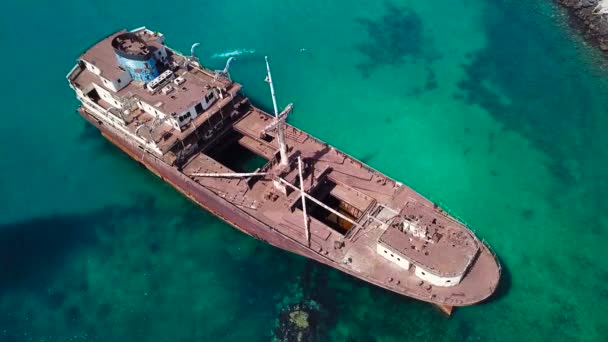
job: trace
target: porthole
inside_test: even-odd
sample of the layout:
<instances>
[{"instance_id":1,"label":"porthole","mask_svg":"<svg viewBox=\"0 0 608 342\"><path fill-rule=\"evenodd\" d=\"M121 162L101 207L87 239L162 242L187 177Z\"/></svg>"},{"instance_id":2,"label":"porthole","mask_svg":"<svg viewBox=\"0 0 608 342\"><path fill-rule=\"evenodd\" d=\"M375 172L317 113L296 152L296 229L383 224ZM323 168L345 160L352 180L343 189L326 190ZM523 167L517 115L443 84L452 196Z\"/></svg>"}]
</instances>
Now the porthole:
<instances>
[{"instance_id":1,"label":"porthole","mask_svg":"<svg viewBox=\"0 0 608 342\"><path fill-rule=\"evenodd\" d=\"M447 280L446 283L450 283L451 281L452 280Z\"/></svg>"},{"instance_id":2,"label":"porthole","mask_svg":"<svg viewBox=\"0 0 608 342\"><path fill-rule=\"evenodd\" d=\"M422 275L426 275L425 272L421 272Z\"/></svg>"},{"instance_id":3,"label":"porthole","mask_svg":"<svg viewBox=\"0 0 608 342\"><path fill-rule=\"evenodd\" d=\"M400 261L400 258L397 258L398 261Z\"/></svg>"},{"instance_id":4,"label":"porthole","mask_svg":"<svg viewBox=\"0 0 608 342\"><path fill-rule=\"evenodd\" d=\"M393 257L395 256L391 253L390 256Z\"/></svg>"},{"instance_id":5,"label":"porthole","mask_svg":"<svg viewBox=\"0 0 608 342\"><path fill-rule=\"evenodd\" d=\"M384 250L385 255L387 252L388 254L387 250Z\"/></svg>"}]
</instances>

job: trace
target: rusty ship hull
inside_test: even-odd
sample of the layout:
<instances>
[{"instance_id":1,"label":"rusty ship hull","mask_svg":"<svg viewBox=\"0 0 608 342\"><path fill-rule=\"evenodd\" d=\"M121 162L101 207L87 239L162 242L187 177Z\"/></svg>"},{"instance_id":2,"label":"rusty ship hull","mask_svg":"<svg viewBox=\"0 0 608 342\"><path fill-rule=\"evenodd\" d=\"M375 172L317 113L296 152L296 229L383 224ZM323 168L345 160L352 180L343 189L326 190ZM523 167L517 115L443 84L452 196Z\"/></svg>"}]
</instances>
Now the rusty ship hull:
<instances>
[{"instance_id":1,"label":"rusty ship hull","mask_svg":"<svg viewBox=\"0 0 608 342\"><path fill-rule=\"evenodd\" d=\"M467 228L436 205L411 189L344 153L285 122L290 106L280 115L275 105L275 116L253 106L240 91L241 86L226 77L226 72L212 72L193 60L165 47L163 36L143 28L133 34L123 30L105 38L87 51L68 75L68 80L82 103L78 112L114 145L195 203L244 233L284 250L306 257L393 292L437 305L449 313L452 307L476 304L490 297L498 285L501 269L495 254ZM111 45L117 50L126 39L131 49L134 42L158 54L169 70L144 82L135 82L136 74L129 76L119 62L130 54L118 53L118 62L108 58ZM204 98L195 105L197 114L184 125L180 113L163 116L161 121L155 114L171 105L170 109L179 111L180 99L186 107L192 104L192 88L202 91ZM239 170L241 154L234 151L234 146L265 161L254 170ZM154 54L144 49L134 61ZM164 87L162 92L147 85L157 83ZM274 99L270 67L267 73ZM103 72L117 64L119 71ZM180 89L166 91L168 84ZM112 74L119 79L112 87ZM124 86L124 77L128 78L129 84Z\"/></svg>"},{"instance_id":2,"label":"rusty ship hull","mask_svg":"<svg viewBox=\"0 0 608 342\"><path fill-rule=\"evenodd\" d=\"M343 267L343 264L332 260L310 249L280 233L272 227L243 212L220 197L216 194L201 186L175 168L168 165L163 161L154 156L142 152L141 148L135 145L130 141L123 138L121 134L101 122L83 108L79 108L78 113L91 124L95 126L106 139L138 163L142 165L162 180L166 182L197 205L211 213L245 234L279 248L311 259L334 268L372 284L393 292L437 305L446 313L451 313L453 306L471 305L484 300L493 293L494 289L490 288L486 295L471 303L443 302L432 301L430 297L406 292L396 284L388 281L388 274L385 282L377 279L364 277L350 269ZM489 263L496 262L491 251L485 245L483 253Z\"/></svg>"}]
</instances>

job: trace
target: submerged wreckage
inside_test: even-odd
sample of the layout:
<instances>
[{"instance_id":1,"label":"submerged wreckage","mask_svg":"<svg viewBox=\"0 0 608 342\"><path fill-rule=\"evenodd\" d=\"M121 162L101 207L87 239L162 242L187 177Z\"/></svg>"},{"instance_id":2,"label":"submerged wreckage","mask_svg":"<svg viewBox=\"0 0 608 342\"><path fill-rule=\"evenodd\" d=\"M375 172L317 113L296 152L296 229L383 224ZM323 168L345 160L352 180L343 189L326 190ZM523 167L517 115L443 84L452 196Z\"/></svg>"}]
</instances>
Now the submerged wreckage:
<instances>
[{"instance_id":1,"label":"submerged wreckage","mask_svg":"<svg viewBox=\"0 0 608 342\"><path fill-rule=\"evenodd\" d=\"M275 246L315 260L373 284L406 296L437 304L448 313L453 307L475 304L489 297L496 289L502 271L495 255L464 225L418 193L346 154L285 122L292 109L290 104L280 113L277 107L270 68L266 59L266 70L274 107L274 116L253 106L241 91L241 86L230 79L227 68L221 71L211 71L202 66L194 55L185 56L165 46L163 34L142 28L131 31L119 31L103 39L85 51L67 77L81 104L78 112L115 145L193 201L245 233Z\"/></svg>"}]
</instances>

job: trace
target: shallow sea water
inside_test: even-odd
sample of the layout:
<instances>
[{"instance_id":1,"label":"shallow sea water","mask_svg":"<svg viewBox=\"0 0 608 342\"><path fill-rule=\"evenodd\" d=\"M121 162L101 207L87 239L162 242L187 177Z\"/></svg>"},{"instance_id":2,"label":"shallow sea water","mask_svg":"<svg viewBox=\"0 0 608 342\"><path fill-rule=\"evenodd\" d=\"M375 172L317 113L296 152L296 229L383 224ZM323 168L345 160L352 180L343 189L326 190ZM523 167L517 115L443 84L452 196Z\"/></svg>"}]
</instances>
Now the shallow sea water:
<instances>
[{"instance_id":1,"label":"shallow sea water","mask_svg":"<svg viewBox=\"0 0 608 342\"><path fill-rule=\"evenodd\" d=\"M550 1L446 0L431 1L294 1L168 2L152 0L144 4L124 1L34 2L7 1L0 16L0 37L4 45L0 150L0 341L268 341L281 308L300 299L315 300L323 312L322 341L452 341L572 340L601 341L608 339L603 309L608 305L606 246L608 235L607 175L608 71L604 62L568 27L566 15ZM223 66L226 53L241 52L230 72L256 104L271 109L262 56L270 55L280 105L296 104L289 122L338 147L444 205L471 225L500 255L504 272L501 285L492 302L458 310L449 320L428 304L403 298L245 236L187 201L112 146L76 114L77 102L64 77L80 53L113 30L143 26L163 32L169 45L186 53L193 42L201 42L197 55L214 70Z\"/></svg>"}]
</instances>

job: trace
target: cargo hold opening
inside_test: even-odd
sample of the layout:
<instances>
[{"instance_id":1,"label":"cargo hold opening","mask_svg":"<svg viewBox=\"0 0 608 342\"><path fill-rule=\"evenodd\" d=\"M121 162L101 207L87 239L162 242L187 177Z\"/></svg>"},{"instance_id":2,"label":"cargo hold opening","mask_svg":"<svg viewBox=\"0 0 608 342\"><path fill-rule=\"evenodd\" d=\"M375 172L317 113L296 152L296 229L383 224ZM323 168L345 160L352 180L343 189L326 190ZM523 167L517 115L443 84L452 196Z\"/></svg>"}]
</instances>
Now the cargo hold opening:
<instances>
[{"instance_id":1,"label":"cargo hold opening","mask_svg":"<svg viewBox=\"0 0 608 342\"><path fill-rule=\"evenodd\" d=\"M223 140L221 144L217 144L205 152L210 157L222 164L231 170L238 173L245 173L254 172L266 164L268 160L240 144L239 141L243 136L239 133L231 130Z\"/></svg>"},{"instance_id":2,"label":"cargo hold opening","mask_svg":"<svg viewBox=\"0 0 608 342\"><path fill-rule=\"evenodd\" d=\"M313 197L332 209L353 221L357 222L361 217L363 212L351 204L335 196L336 193L339 193L343 190L341 186L326 178L315 189L311 194ZM307 212L309 216L325 224L342 235L344 235L353 227L353 223L341 217L310 200L306 199ZM302 209L301 202L297 206L300 210Z\"/></svg>"}]
</instances>

